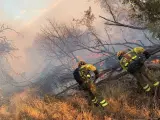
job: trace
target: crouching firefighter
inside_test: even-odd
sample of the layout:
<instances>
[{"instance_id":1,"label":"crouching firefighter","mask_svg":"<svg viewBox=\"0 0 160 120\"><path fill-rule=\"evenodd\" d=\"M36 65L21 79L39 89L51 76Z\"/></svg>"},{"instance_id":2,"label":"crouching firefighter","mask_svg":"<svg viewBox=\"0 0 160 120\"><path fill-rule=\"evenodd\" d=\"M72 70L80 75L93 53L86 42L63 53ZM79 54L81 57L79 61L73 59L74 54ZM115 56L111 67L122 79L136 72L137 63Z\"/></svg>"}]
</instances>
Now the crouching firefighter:
<instances>
[{"instance_id":1,"label":"crouching firefighter","mask_svg":"<svg viewBox=\"0 0 160 120\"><path fill-rule=\"evenodd\" d=\"M159 81L156 79L156 75L155 77L144 64L145 60L149 58L150 56L150 55L144 48L140 47L135 47L135 48L127 52L123 51L121 51L117 52L117 56L120 62L120 64L123 69L124 70L128 72L134 76L137 80L138 85L139 85L147 92L151 91L152 86L153 87L157 87L159 85Z\"/></svg>"},{"instance_id":2,"label":"crouching firefighter","mask_svg":"<svg viewBox=\"0 0 160 120\"><path fill-rule=\"evenodd\" d=\"M75 70L73 74L75 79L79 84L80 86L83 90L88 92L92 102L95 106L100 106L104 108L104 107L108 105L108 103L106 101L97 90L96 85L94 83L94 79L97 79L99 75L98 71L97 71L96 67L91 64L88 64L83 61L80 61L78 64L78 68L76 69Z\"/></svg>"}]
</instances>

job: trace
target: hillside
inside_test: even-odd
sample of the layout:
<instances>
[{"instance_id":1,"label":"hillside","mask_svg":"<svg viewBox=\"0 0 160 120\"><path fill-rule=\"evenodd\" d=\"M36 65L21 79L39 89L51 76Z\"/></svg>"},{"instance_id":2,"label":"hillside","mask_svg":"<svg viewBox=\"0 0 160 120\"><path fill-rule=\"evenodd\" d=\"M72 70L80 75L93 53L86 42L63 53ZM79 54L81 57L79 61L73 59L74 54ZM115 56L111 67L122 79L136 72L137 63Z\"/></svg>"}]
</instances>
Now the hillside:
<instances>
[{"instance_id":1,"label":"hillside","mask_svg":"<svg viewBox=\"0 0 160 120\"><path fill-rule=\"evenodd\" d=\"M10 102L3 104L0 108L0 116L1 120L109 120L116 119L120 120L147 119L156 119L160 117L160 108L159 110L160 104L159 99L157 99L154 93L150 94L146 94L138 89L135 83L135 80L129 78L129 76L125 76L127 77L123 77L117 81L110 81L106 84L99 85L99 90L101 90L106 99L109 103L109 106L104 110L98 107L97 108L92 105L88 105L87 98L87 94L82 91L78 91L74 94L67 97L56 97L47 95L43 98L41 98L34 93L36 93L35 89L28 89L22 93L16 94L10 98ZM156 73L159 74L159 72Z\"/></svg>"}]
</instances>

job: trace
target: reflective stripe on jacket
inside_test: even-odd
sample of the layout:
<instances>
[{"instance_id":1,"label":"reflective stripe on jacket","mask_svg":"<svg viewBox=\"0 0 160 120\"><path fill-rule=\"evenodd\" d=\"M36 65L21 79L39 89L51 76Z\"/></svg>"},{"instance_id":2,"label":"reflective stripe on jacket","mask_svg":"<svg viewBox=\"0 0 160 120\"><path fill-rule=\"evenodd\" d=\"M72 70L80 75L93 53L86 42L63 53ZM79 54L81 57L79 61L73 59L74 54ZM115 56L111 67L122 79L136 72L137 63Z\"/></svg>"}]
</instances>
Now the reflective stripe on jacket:
<instances>
[{"instance_id":1,"label":"reflective stripe on jacket","mask_svg":"<svg viewBox=\"0 0 160 120\"><path fill-rule=\"evenodd\" d=\"M81 76L83 80L88 80L90 78L87 76L91 75L89 73L89 71L96 71L96 67L91 64L85 64L87 65L83 65L79 70L80 76Z\"/></svg>"},{"instance_id":2,"label":"reflective stripe on jacket","mask_svg":"<svg viewBox=\"0 0 160 120\"><path fill-rule=\"evenodd\" d=\"M144 48L140 47L135 47L135 48L128 52L124 55L123 56L121 60L120 59L120 64L123 69L127 71L127 68L130 62L131 62L135 59L136 59L138 54L140 54L144 52Z\"/></svg>"}]
</instances>

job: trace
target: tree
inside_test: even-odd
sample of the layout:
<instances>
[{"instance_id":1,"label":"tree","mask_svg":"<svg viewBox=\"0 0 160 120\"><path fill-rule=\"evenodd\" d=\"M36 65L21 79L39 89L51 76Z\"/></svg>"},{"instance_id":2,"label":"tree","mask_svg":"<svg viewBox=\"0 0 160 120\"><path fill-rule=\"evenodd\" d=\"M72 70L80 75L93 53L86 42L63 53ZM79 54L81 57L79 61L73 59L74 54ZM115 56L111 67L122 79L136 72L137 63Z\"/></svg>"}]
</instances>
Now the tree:
<instances>
[{"instance_id":1,"label":"tree","mask_svg":"<svg viewBox=\"0 0 160 120\"><path fill-rule=\"evenodd\" d=\"M1 71L0 69L2 80L3 80L2 83L5 84L9 84L15 86L20 86L17 84L22 83L25 81L20 82L16 82L12 77L5 69L6 65L5 67L6 63L8 64L10 70L15 73L14 69L13 71L12 69L9 65L10 64L8 60L8 57L15 58L16 58L16 55L15 57L13 53L15 50L19 50L12 44L14 43L10 40L8 40L7 35L7 31L15 32L16 34L20 35L20 33L19 33L13 29L4 24L1 24L0 27L0 57L1 55L0 60L0 65Z\"/></svg>"},{"instance_id":2,"label":"tree","mask_svg":"<svg viewBox=\"0 0 160 120\"><path fill-rule=\"evenodd\" d=\"M14 30L3 24L1 24L0 27L0 53L2 56L5 55L11 55L12 56L11 52L16 51L14 50L18 50L14 47L16 46L13 46L12 42L8 40L6 35L5 34L6 31L9 30L16 32L18 35L19 33Z\"/></svg>"},{"instance_id":3,"label":"tree","mask_svg":"<svg viewBox=\"0 0 160 120\"><path fill-rule=\"evenodd\" d=\"M123 35L123 33L122 29L121 29L123 40L124 38L124 42L118 42L114 43L112 42L112 38L109 33L109 29L108 31L107 28L104 28L104 30L106 34L107 38L105 38L105 40L100 37L96 31L95 27L93 25L94 19L95 17L93 13L91 7L89 7L89 9L85 11L84 10L84 14L81 19L74 19L73 21L77 22L75 23L77 24L85 26L87 28L86 32L87 31L89 36L90 42L91 40L93 44L84 44L80 46L83 48L88 48L86 49L92 52L99 53L107 53L109 55L114 55L116 51L115 45L116 46L122 46L126 48L132 48L134 46L144 46L142 42L140 40L136 40L136 42L126 40ZM113 20L100 16L102 18L107 21L105 24L111 26L113 25L119 27L125 27L133 29L142 30L146 29L142 27L131 26L133 25L127 25L122 23L118 21L119 19L117 14L111 9L113 7L105 0L100 1L106 6ZM150 39L146 39L150 41L152 44L152 40L151 42ZM148 36L144 33L146 37ZM106 3L103 3L104 2Z\"/></svg>"},{"instance_id":4,"label":"tree","mask_svg":"<svg viewBox=\"0 0 160 120\"><path fill-rule=\"evenodd\" d=\"M92 23L94 22L94 15L92 12L91 8L90 6L88 10L84 12L84 16L80 19L73 19L76 23L77 24L85 26L88 29L86 30L89 34L89 36L90 40L95 44L85 44L81 45L81 47L88 50L92 52L103 53L108 53L108 57L103 60L98 61L96 64L101 62L105 60L107 61L107 58L114 57L116 51L114 47L121 46L124 48L132 48L136 46L148 47L140 40L130 41L129 41L124 37L123 36L124 42L120 42L112 43L111 39L112 39L110 35L108 33L107 29L103 29L106 31L107 38L106 41L102 40L96 32ZM109 26L115 26L120 27L129 28L137 30L144 30L147 28L144 26L136 26L136 22L135 24L125 24L121 22L119 17L116 13L112 8L112 6L105 0L103 0L101 1L106 3L102 5L107 5L104 7L106 7L110 14L112 19L110 19L100 16L102 18L106 20L108 22L104 23ZM104 80L101 81L97 83L99 85L109 81L110 80L117 80L121 77L128 74L126 73L128 72L116 73L118 72L114 70L116 69L108 69L104 71L102 71L103 74L107 72L109 72L108 73ZM74 84L58 94L56 95L59 95L71 89L76 87L76 84ZM144 33L144 34L146 38L151 44L155 45L155 43L150 40L148 36ZM118 63L115 67L116 68L120 67ZM121 29L122 33L123 35L123 31ZM111 49L108 48L110 47Z\"/></svg>"},{"instance_id":5,"label":"tree","mask_svg":"<svg viewBox=\"0 0 160 120\"><path fill-rule=\"evenodd\" d=\"M158 0L131 0L127 1L129 0L124 0L124 4L129 4L132 9L131 16L131 18L136 19L139 23L140 24L144 24L153 34L153 36L160 39L160 6L159 8L160 4L160 1Z\"/></svg>"},{"instance_id":6,"label":"tree","mask_svg":"<svg viewBox=\"0 0 160 120\"><path fill-rule=\"evenodd\" d=\"M105 21L106 19L106 25L115 26L129 28L137 30L144 30L148 27L146 27L141 24L141 26L140 26L136 24L138 23L133 20L129 20L129 16L131 11L127 5L122 4L121 0L114 0L116 1L108 0L96 0L94 1L98 1L103 10L107 13L106 16L108 17L99 16L99 17L104 19Z\"/></svg>"},{"instance_id":7,"label":"tree","mask_svg":"<svg viewBox=\"0 0 160 120\"><path fill-rule=\"evenodd\" d=\"M72 63L70 62L73 58L76 61L78 61L77 57L74 54L74 50L75 52L78 48L79 50L78 44L83 43L83 40L81 40L81 37L83 37L83 33L73 25L68 26L64 24L59 24L53 20L48 19L47 22L49 24L43 27L42 28L40 33L39 33L36 41L37 41L43 50L47 53L47 57L50 57L51 59L55 58L59 60L60 63L68 68L68 70L71 70Z\"/></svg>"}]
</instances>

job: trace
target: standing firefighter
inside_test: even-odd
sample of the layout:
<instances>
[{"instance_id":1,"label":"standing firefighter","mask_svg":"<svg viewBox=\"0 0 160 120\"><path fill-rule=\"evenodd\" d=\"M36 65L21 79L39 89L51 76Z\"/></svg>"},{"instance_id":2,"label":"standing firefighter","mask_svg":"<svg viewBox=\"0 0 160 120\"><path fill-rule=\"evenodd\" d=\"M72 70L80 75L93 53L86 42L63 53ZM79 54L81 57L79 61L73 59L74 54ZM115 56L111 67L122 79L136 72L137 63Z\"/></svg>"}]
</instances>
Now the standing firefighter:
<instances>
[{"instance_id":1,"label":"standing firefighter","mask_svg":"<svg viewBox=\"0 0 160 120\"><path fill-rule=\"evenodd\" d=\"M150 56L150 55L144 48L140 47L135 47L135 48L131 50L128 52L123 51L119 51L117 54L118 59L120 60L120 64L122 68L131 74L139 81L136 82L140 83L140 84L146 92L150 91L152 86L155 87L159 85L159 82L156 78L149 70L144 64L145 60L149 58ZM146 79L147 77L147 81ZM151 83L153 84L150 84Z\"/></svg>"},{"instance_id":2,"label":"standing firefighter","mask_svg":"<svg viewBox=\"0 0 160 120\"><path fill-rule=\"evenodd\" d=\"M99 92L98 93L96 87L94 83L94 79L97 79L99 75L98 71L97 71L96 67L91 64L87 64L83 61L80 61L78 64L78 68L75 70L73 74L75 79L79 84L84 91L88 91L88 92L90 96L91 100L96 106L99 105L103 107L107 106L108 104L105 99L101 96ZM93 79L93 74L92 74L93 72L95 76L94 77Z\"/></svg>"}]
</instances>

